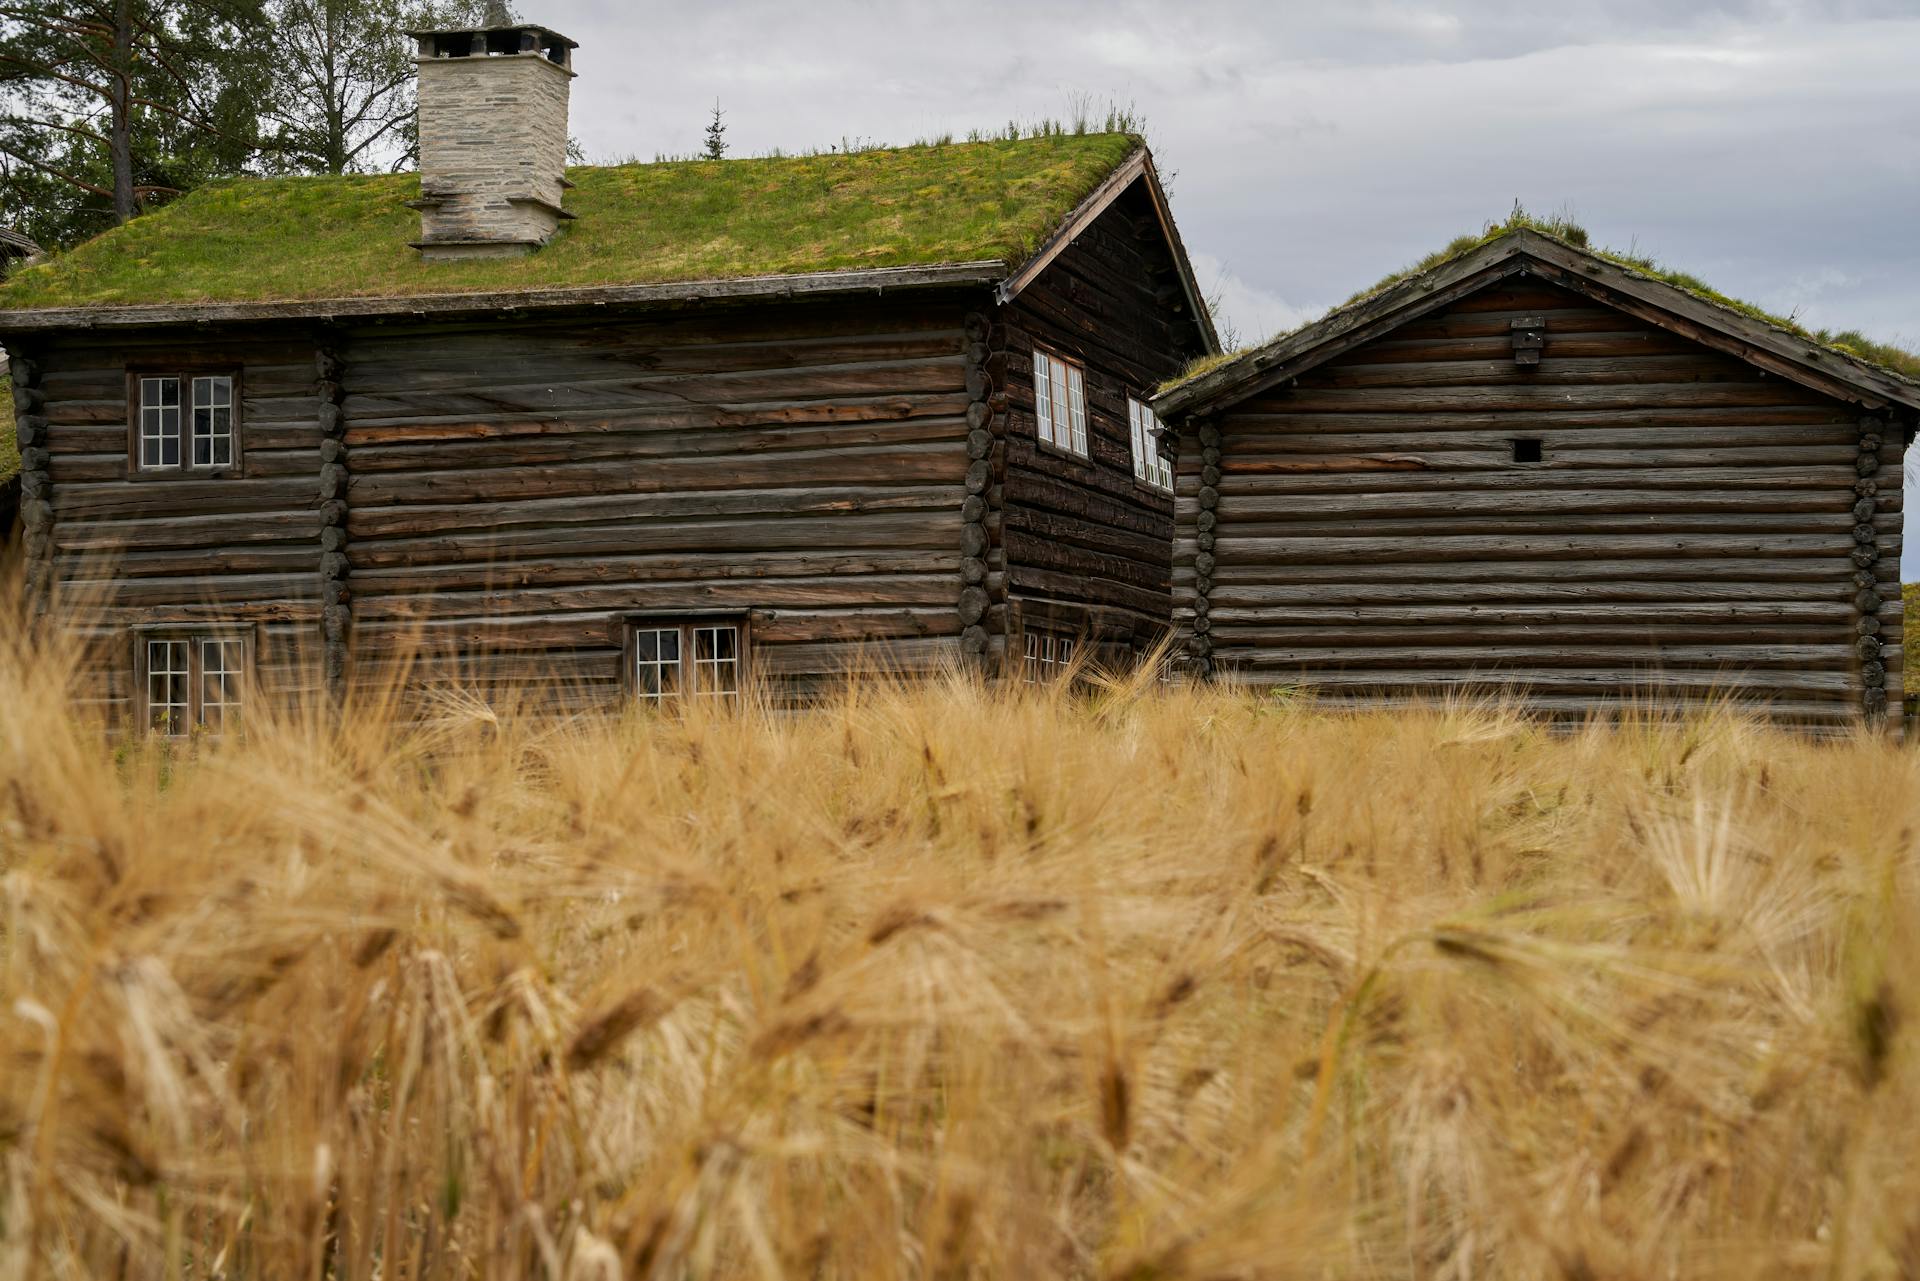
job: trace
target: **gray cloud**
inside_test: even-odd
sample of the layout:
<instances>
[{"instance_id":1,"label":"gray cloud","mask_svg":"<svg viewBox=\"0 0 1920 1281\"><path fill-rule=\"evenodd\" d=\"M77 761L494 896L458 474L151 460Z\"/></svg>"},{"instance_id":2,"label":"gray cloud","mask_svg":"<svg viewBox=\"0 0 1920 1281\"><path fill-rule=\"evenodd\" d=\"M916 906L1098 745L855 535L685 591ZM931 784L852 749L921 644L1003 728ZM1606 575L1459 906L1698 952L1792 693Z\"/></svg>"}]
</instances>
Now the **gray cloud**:
<instances>
[{"instance_id":1,"label":"gray cloud","mask_svg":"<svg viewBox=\"0 0 1920 1281\"><path fill-rule=\"evenodd\" d=\"M522 12L578 38L575 132L596 160L694 151L716 96L739 151L820 148L844 139L899 141L1065 113L1080 95L1134 105L1144 114L1187 241L1245 338L1300 321L1523 200L1531 209L1573 211L1604 244L1648 251L1728 292L1812 324L1920 346L1920 37L1914 0L1852 2L1612 0L1568 6L1511 0L1230 3L920 3L715 1L697 9L591 0L522 0ZM1920 577L1919 546L1907 553L1908 577Z\"/></svg>"}]
</instances>

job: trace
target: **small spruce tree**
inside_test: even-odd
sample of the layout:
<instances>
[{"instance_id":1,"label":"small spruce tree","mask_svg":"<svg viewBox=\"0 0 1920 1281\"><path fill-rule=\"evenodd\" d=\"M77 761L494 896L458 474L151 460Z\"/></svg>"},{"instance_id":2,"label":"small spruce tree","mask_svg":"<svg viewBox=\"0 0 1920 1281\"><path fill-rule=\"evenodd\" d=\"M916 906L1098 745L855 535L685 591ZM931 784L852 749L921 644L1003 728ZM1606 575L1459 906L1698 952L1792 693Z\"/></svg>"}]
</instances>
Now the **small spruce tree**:
<instances>
[{"instance_id":1,"label":"small spruce tree","mask_svg":"<svg viewBox=\"0 0 1920 1281\"><path fill-rule=\"evenodd\" d=\"M723 122L723 113L716 98L709 124L706 129L704 157L710 160L719 160L724 158L728 145L725 139L725 126Z\"/></svg>"}]
</instances>

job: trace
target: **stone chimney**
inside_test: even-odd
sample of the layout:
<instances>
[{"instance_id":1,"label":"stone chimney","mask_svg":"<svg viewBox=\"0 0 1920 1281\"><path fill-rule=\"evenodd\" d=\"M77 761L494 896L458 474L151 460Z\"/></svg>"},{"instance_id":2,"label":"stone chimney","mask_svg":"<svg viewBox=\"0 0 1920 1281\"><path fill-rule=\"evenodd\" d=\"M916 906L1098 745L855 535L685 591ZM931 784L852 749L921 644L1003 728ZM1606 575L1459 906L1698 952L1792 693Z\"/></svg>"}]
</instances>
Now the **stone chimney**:
<instances>
[{"instance_id":1,"label":"stone chimney","mask_svg":"<svg viewBox=\"0 0 1920 1281\"><path fill-rule=\"evenodd\" d=\"M421 215L421 237L415 244L427 261L522 256L544 245L571 214L562 208L567 142L572 40L540 26L506 24L468 30L409 32L418 43L418 110L421 198L413 203Z\"/></svg>"}]
</instances>

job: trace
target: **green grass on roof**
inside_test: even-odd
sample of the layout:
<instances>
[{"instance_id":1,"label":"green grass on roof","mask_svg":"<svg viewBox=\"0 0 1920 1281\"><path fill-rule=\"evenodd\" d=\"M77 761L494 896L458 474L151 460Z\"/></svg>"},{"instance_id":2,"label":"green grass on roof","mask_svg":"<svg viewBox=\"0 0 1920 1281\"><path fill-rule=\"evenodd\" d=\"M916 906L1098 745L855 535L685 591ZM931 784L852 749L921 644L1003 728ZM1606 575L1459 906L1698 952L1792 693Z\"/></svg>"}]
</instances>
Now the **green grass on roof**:
<instances>
[{"instance_id":1,"label":"green grass on roof","mask_svg":"<svg viewBox=\"0 0 1920 1281\"><path fill-rule=\"evenodd\" d=\"M1905 608L1903 678L1906 697L1920 702L1920 583L1905 584L1903 589Z\"/></svg>"},{"instance_id":2,"label":"green grass on roof","mask_svg":"<svg viewBox=\"0 0 1920 1281\"><path fill-rule=\"evenodd\" d=\"M4 484L18 474L21 467L10 377L0 375L0 484ZM0 538L4 537L6 531L0 528Z\"/></svg>"},{"instance_id":3,"label":"green grass on roof","mask_svg":"<svg viewBox=\"0 0 1920 1281\"><path fill-rule=\"evenodd\" d=\"M578 216L547 246L525 259L425 264L414 249L419 215L403 203L419 194L415 174L230 180L213 184L12 278L0 291L0 310L122 304L266 301L648 283L986 260L1021 262L1139 142L1127 134L1091 134L925 146L790 158L682 162L573 168L566 207Z\"/></svg>"},{"instance_id":4,"label":"green grass on roof","mask_svg":"<svg viewBox=\"0 0 1920 1281\"><path fill-rule=\"evenodd\" d=\"M1650 257L1596 247L1585 228L1565 217L1539 218L1517 207L1507 219L1488 224L1481 232L1457 237L1445 247L1408 267L1392 273L1328 312L1328 316L1378 295L1407 280L1431 272L1506 235L1523 229L1537 232L1645 276L1667 283L1699 298L1776 327L1834 351L1878 366L1910 379L1920 380L1920 354L1895 345L1877 342L1856 331L1809 330L1788 317L1779 316L1747 302L1721 293L1692 275L1666 268ZM1252 347L1199 360L1161 388L1162 392L1218 368ZM1267 343L1289 336L1282 332Z\"/></svg>"}]
</instances>

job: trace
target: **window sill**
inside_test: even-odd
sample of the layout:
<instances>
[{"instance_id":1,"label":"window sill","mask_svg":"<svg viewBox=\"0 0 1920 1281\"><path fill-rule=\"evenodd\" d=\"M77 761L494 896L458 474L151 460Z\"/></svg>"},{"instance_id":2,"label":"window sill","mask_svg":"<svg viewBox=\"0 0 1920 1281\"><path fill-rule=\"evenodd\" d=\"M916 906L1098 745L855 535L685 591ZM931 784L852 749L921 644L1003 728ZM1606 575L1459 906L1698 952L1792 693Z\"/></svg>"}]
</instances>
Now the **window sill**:
<instances>
[{"instance_id":1,"label":"window sill","mask_svg":"<svg viewBox=\"0 0 1920 1281\"><path fill-rule=\"evenodd\" d=\"M1042 454L1082 463L1091 466L1094 462L1089 455L1076 452L1070 448L1057 445L1040 439L1036 436L1034 441L1037 451Z\"/></svg>"},{"instance_id":2,"label":"window sill","mask_svg":"<svg viewBox=\"0 0 1920 1281\"><path fill-rule=\"evenodd\" d=\"M137 466L129 466L126 479L139 483L178 482L193 480L223 480L245 478L244 468L240 464L214 467L166 468L141 468Z\"/></svg>"}]
</instances>

